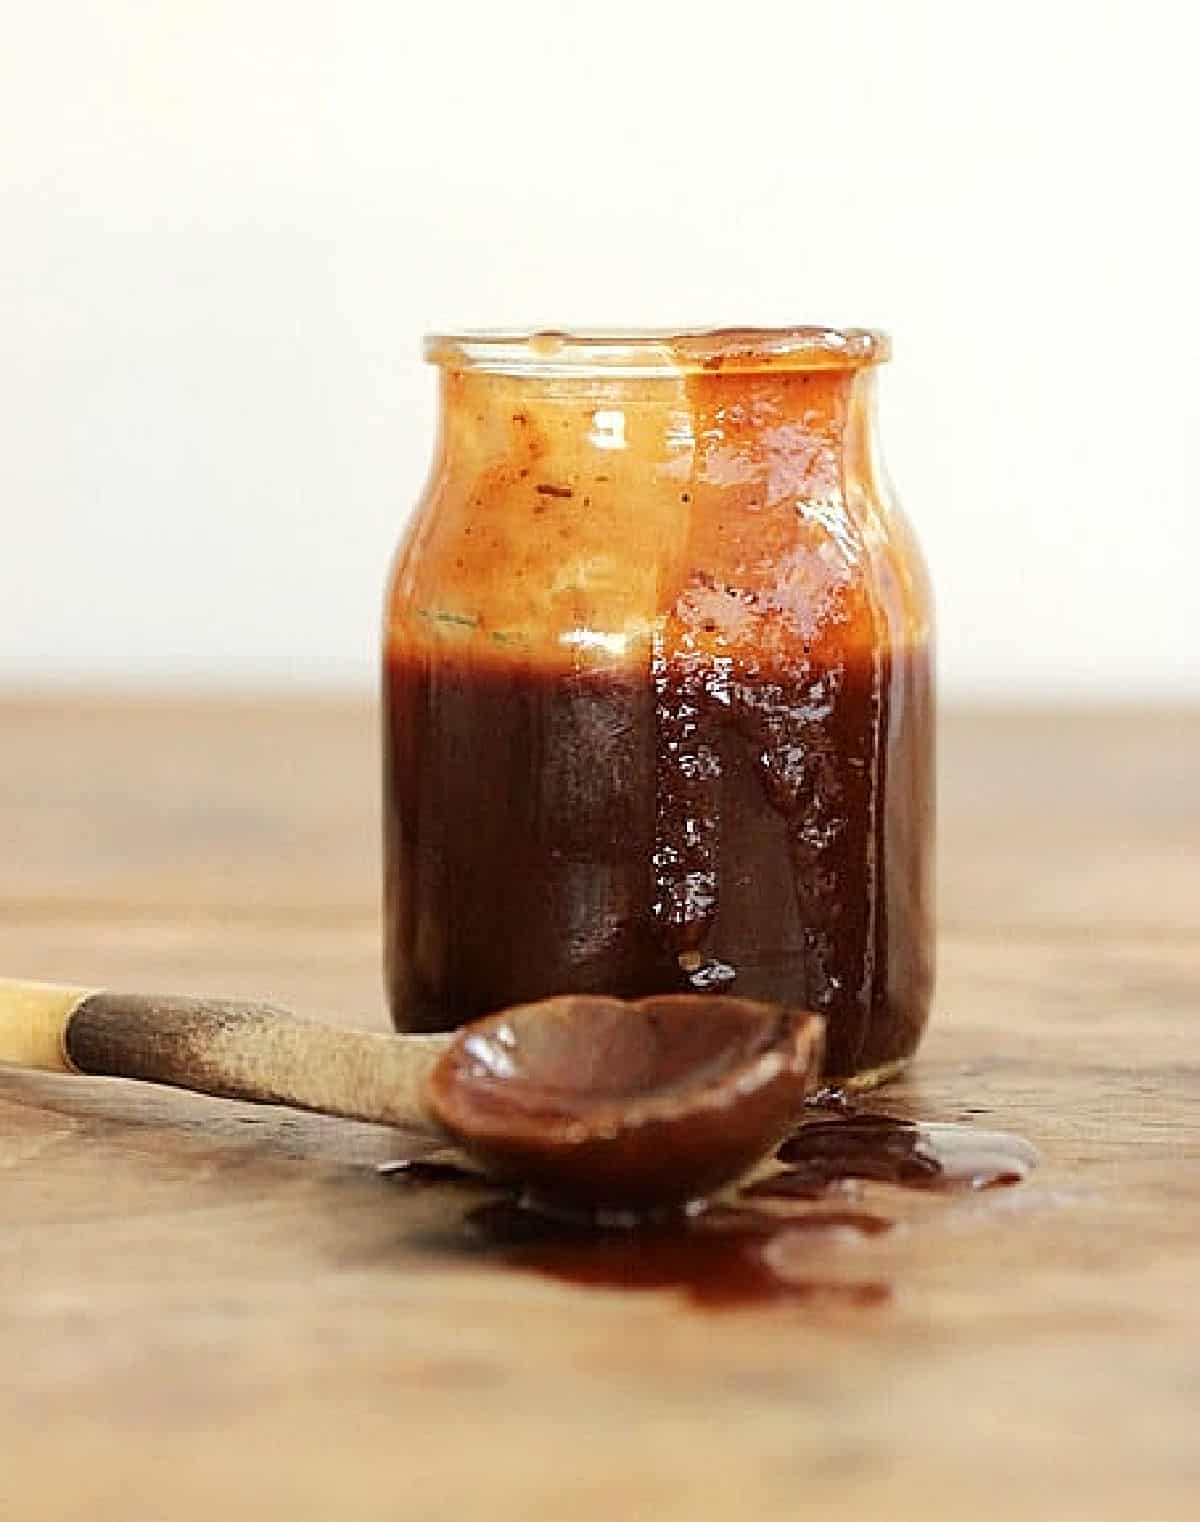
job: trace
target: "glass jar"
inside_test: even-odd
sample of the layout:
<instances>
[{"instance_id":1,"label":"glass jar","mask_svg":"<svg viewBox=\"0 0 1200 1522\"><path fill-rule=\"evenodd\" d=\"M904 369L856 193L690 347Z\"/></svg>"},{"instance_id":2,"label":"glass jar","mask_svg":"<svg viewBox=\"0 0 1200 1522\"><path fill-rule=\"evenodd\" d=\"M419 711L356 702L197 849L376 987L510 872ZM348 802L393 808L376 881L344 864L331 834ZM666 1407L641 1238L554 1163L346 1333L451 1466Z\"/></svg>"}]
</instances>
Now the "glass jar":
<instances>
[{"instance_id":1,"label":"glass jar","mask_svg":"<svg viewBox=\"0 0 1200 1522\"><path fill-rule=\"evenodd\" d=\"M912 1054L926 1022L932 986L933 735L930 588L918 548L888 489L877 454L872 398L875 366L887 356L887 338L872 331L802 328L661 335L625 333L481 334L430 338L425 355L441 368L441 428L430 482L398 552L388 593L384 672L385 928L392 1015L402 1030L445 1029L506 1005L565 992L721 991L811 1008L828 1021L827 1078L862 1086L887 1078Z\"/></svg>"}]
</instances>

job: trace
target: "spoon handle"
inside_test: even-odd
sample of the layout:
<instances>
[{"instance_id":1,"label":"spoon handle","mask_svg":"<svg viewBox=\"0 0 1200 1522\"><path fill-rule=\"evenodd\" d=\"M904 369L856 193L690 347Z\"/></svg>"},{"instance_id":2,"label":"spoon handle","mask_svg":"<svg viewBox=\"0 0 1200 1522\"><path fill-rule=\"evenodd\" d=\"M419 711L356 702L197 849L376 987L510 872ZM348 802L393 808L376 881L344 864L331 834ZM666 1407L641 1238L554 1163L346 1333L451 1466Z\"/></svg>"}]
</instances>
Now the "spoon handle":
<instances>
[{"instance_id":1,"label":"spoon handle","mask_svg":"<svg viewBox=\"0 0 1200 1522\"><path fill-rule=\"evenodd\" d=\"M56 985L0 980L0 1061L29 1068L144 1080L220 1097L276 1104L445 1135L426 1107L427 1076L450 1040L445 1036L392 1036L305 1022L283 1009L260 1003L97 991Z\"/></svg>"}]
</instances>

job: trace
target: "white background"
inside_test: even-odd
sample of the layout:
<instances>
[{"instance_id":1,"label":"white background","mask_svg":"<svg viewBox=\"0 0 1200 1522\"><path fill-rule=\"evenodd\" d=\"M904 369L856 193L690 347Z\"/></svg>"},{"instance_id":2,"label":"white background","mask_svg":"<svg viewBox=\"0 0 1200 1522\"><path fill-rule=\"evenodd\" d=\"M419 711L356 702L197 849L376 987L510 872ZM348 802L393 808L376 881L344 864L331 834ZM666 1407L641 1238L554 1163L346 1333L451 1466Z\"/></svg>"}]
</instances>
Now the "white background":
<instances>
[{"instance_id":1,"label":"white background","mask_svg":"<svg viewBox=\"0 0 1200 1522\"><path fill-rule=\"evenodd\" d=\"M369 686L386 561L427 467L434 379L417 358L421 331L443 325L835 322L885 325L897 355L883 379L884 441L892 473L926 544L939 593L943 687L954 698L1200 697L1195 631L1200 555L1193 437L1198 425L1196 38L1186 5L939 0L706 3L221 0L8 0L0 73L0 681L23 683Z\"/></svg>"}]
</instances>

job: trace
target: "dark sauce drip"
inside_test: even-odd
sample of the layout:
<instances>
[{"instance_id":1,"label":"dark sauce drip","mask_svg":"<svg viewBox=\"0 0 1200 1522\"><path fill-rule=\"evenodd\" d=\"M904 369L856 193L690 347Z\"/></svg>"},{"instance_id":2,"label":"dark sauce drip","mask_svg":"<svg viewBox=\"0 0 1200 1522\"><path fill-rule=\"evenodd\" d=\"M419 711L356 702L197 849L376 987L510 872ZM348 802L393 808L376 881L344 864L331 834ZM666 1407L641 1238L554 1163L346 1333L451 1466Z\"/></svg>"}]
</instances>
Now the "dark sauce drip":
<instances>
[{"instance_id":1,"label":"dark sauce drip","mask_svg":"<svg viewBox=\"0 0 1200 1522\"><path fill-rule=\"evenodd\" d=\"M974 1191L1022 1183L1038 1164L1038 1153L1032 1145L1019 1136L956 1123L914 1122L867 1112L850 1112L844 1118L809 1122L784 1143L776 1155L788 1168L744 1187L742 1194L750 1198L819 1199L845 1179L869 1180L931 1191Z\"/></svg>"},{"instance_id":2,"label":"dark sauce drip","mask_svg":"<svg viewBox=\"0 0 1200 1522\"><path fill-rule=\"evenodd\" d=\"M882 1015L875 979L882 845L877 836L878 800L875 796L878 735L886 732L891 659L879 654L874 670L849 660L821 665L798 662L782 678L685 659L655 656L657 759L654 916L693 989L744 989L747 976L788 980L760 990L758 996L797 1002L830 1020L830 1071L844 1074L878 1062L866 1044L872 1013ZM747 871L753 857L758 892Z\"/></svg>"},{"instance_id":3,"label":"dark sauce drip","mask_svg":"<svg viewBox=\"0 0 1200 1522\"><path fill-rule=\"evenodd\" d=\"M714 1311L768 1303L799 1303L854 1307L880 1306L891 1297L890 1285L878 1279L835 1278L815 1255L813 1239L839 1232L871 1237L891 1228L887 1219L859 1211L832 1211L785 1218L719 1207L697 1217L627 1229L564 1221L506 1200L477 1207L466 1216L475 1249L490 1262L543 1275L575 1285L635 1291L670 1290L681 1292L691 1303Z\"/></svg>"}]
</instances>

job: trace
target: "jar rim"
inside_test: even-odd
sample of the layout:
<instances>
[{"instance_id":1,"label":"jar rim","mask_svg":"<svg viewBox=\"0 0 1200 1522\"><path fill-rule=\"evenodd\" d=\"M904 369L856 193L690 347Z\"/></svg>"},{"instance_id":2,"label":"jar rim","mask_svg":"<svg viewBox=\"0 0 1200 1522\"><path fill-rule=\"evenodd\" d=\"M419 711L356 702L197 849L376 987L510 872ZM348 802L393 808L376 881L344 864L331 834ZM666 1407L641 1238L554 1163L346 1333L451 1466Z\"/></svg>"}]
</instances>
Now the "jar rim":
<instances>
[{"instance_id":1,"label":"jar rim","mask_svg":"<svg viewBox=\"0 0 1200 1522\"><path fill-rule=\"evenodd\" d=\"M676 377L681 374L720 371L749 372L859 369L887 361L892 348L887 334L877 329L801 325L789 327L738 327L675 329L487 329L426 334L422 347L425 360L451 370L472 370L516 376L585 377L595 374Z\"/></svg>"}]
</instances>

